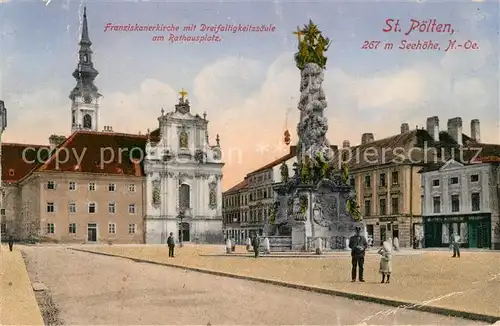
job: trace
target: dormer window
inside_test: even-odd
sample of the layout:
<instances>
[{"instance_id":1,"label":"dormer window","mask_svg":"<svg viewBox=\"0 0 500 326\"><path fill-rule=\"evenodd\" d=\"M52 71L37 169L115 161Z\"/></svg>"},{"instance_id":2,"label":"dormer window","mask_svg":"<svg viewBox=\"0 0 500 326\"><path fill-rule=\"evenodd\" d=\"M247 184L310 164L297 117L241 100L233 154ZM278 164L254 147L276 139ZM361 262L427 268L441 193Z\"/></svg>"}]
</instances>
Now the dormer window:
<instances>
[{"instance_id":1,"label":"dormer window","mask_svg":"<svg viewBox=\"0 0 500 326\"><path fill-rule=\"evenodd\" d=\"M9 172L9 176L14 176L15 172L14 169L9 169L8 174Z\"/></svg>"}]
</instances>

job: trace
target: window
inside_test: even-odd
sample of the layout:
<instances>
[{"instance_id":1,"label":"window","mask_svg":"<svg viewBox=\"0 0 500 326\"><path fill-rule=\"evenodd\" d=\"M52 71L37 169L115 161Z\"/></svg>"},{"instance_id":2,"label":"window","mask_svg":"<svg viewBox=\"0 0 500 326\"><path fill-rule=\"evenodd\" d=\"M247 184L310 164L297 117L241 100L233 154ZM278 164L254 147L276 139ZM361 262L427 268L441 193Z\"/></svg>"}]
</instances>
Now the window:
<instances>
[{"instance_id":1,"label":"window","mask_svg":"<svg viewBox=\"0 0 500 326\"><path fill-rule=\"evenodd\" d=\"M436 187L440 185L440 180L438 179L434 179L432 182L433 187Z\"/></svg>"},{"instance_id":2,"label":"window","mask_svg":"<svg viewBox=\"0 0 500 326\"><path fill-rule=\"evenodd\" d=\"M69 226L69 233L71 234L75 234L76 232L76 223L70 223Z\"/></svg>"},{"instance_id":3,"label":"window","mask_svg":"<svg viewBox=\"0 0 500 326\"><path fill-rule=\"evenodd\" d=\"M473 174L475 175L471 175L470 178L471 182L478 182L479 180L479 175L477 174Z\"/></svg>"},{"instance_id":4,"label":"window","mask_svg":"<svg viewBox=\"0 0 500 326\"><path fill-rule=\"evenodd\" d=\"M135 204L130 204L128 208L129 215L130 214L134 214L136 213L136 209Z\"/></svg>"},{"instance_id":5,"label":"window","mask_svg":"<svg viewBox=\"0 0 500 326\"><path fill-rule=\"evenodd\" d=\"M116 210L116 206L114 202L110 202L108 205L108 212L111 214L115 214Z\"/></svg>"},{"instance_id":6,"label":"window","mask_svg":"<svg viewBox=\"0 0 500 326\"><path fill-rule=\"evenodd\" d=\"M116 185L114 184L109 184L108 187L108 191L113 192L116 190Z\"/></svg>"},{"instance_id":7,"label":"window","mask_svg":"<svg viewBox=\"0 0 500 326\"><path fill-rule=\"evenodd\" d=\"M76 183L74 181L70 181L69 184L69 190L72 191L76 190Z\"/></svg>"},{"instance_id":8,"label":"window","mask_svg":"<svg viewBox=\"0 0 500 326\"><path fill-rule=\"evenodd\" d=\"M129 192L133 192L137 191L135 189L135 184L129 184L128 188Z\"/></svg>"},{"instance_id":9,"label":"window","mask_svg":"<svg viewBox=\"0 0 500 326\"><path fill-rule=\"evenodd\" d=\"M451 198L451 208L452 212L459 212L460 205L459 196L460 195L452 195Z\"/></svg>"},{"instance_id":10,"label":"window","mask_svg":"<svg viewBox=\"0 0 500 326\"><path fill-rule=\"evenodd\" d=\"M96 186L95 182L89 182L89 191L94 191L96 190Z\"/></svg>"},{"instance_id":11,"label":"window","mask_svg":"<svg viewBox=\"0 0 500 326\"><path fill-rule=\"evenodd\" d=\"M458 178L459 177L453 177L451 178L450 179L450 184L457 184L459 183Z\"/></svg>"},{"instance_id":12,"label":"window","mask_svg":"<svg viewBox=\"0 0 500 326\"><path fill-rule=\"evenodd\" d=\"M109 223L108 226L108 233L113 234L117 233L116 232L116 224L114 223Z\"/></svg>"},{"instance_id":13,"label":"window","mask_svg":"<svg viewBox=\"0 0 500 326\"><path fill-rule=\"evenodd\" d=\"M55 225L52 223L48 223L46 227L46 233L49 234L55 234Z\"/></svg>"},{"instance_id":14,"label":"window","mask_svg":"<svg viewBox=\"0 0 500 326\"><path fill-rule=\"evenodd\" d=\"M365 181L364 183L366 188L370 188L371 186L371 180L370 176L365 176Z\"/></svg>"},{"instance_id":15,"label":"window","mask_svg":"<svg viewBox=\"0 0 500 326\"><path fill-rule=\"evenodd\" d=\"M71 201L68 205L68 209L69 213L76 213L76 203L72 202Z\"/></svg>"},{"instance_id":16,"label":"window","mask_svg":"<svg viewBox=\"0 0 500 326\"><path fill-rule=\"evenodd\" d=\"M353 188L355 188L355 180L352 176L349 181L350 181L350 186Z\"/></svg>"},{"instance_id":17,"label":"window","mask_svg":"<svg viewBox=\"0 0 500 326\"><path fill-rule=\"evenodd\" d=\"M441 211L441 198L438 196L434 197L433 198L433 213L440 213Z\"/></svg>"},{"instance_id":18,"label":"window","mask_svg":"<svg viewBox=\"0 0 500 326\"><path fill-rule=\"evenodd\" d=\"M6 212L5 208L1 208L0 211L0 216L5 216L6 214Z\"/></svg>"},{"instance_id":19,"label":"window","mask_svg":"<svg viewBox=\"0 0 500 326\"><path fill-rule=\"evenodd\" d=\"M186 184L182 184L179 188L179 207L182 209L190 208L190 186Z\"/></svg>"},{"instance_id":20,"label":"window","mask_svg":"<svg viewBox=\"0 0 500 326\"><path fill-rule=\"evenodd\" d=\"M135 234L136 232L136 225L134 224L129 224L129 234Z\"/></svg>"},{"instance_id":21,"label":"window","mask_svg":"<svg viewBox=\"0 0 500 326\"><path fill-rule=\"evenodd\" d=\"M394 197L391 199L392 213L394 215L399 214L399 199L398 197Z\"/></svg>"},{"instance_id":22,"label":"window","mask_svg":"<svg viewBox=\"0 0 500 326\"><path fill-rule=\"evenodd\" d=\"M395 172L392 172L391 177L392 185L399 185L399 173L397 171L393 171Z\"/></svg>"},{"instance_id":23,"label":"window","mask_svg":"<svg viewBox=\"0 0 500 326\"><path fill-rule=\"evenodd\" d=\"M94 214L95 212L96 214L96 204L94 203L89 203L88 206L88 213Z\"/></svg>"},{"instance_id":24,"label":"window","mask_svg":"<svg viewBox=\"0 0 500 326\"><path fill-rule=\"evenodd\" d=\"M370 216L371 214L371 200L369 199L365 199L364 206L365 204L365 214L366 216Z\"/></svg>"},{"instance_id":25,"label":"window","mask_svg":"<svg viewBox=\"0 0 500 326\"><path fill-rule=\"evenodd\" d=\"M5 234L7 232L6 223L1 223L1 234Z\"/></svg>"},{"instance_id":26,"label":"window","mask_svg":"<svg viewBox=\"0 0 500 326\"><path fill-rule=\"evenodd\" d=\"M53 181L48 181L46 187L49 190L55 190L56 188L55 182Z\"/></svg>"},{"instance_id":27,"label":"window","mask_svg":"<svg viewBox=\"0 0 500 326\"><path fill-rule=\"evenodd\" d=\"M480 211L480 193L472 193L471 196L471 201L472 211Z\"/></svg>"},{"instance_id":28,"label":"window","mask_svg":"<svg viewBox=\"0 0 500 326\"><path fill-rule=\"evenodd\" d=\"M55 206L53 202L49 202L47 203L47 207L46 209L48 213L52 213L55 212Z\"/></svg>"},{"instance_id":29,"label":"window","mask_svg":"<svg viewBox=\"0 0 500 326\"><path fill-rule=\"evenodd\" d=\"M386 185L386 175L385 173L381 173L380 176L380 185L381 187L385 187Z\"/></svg>"},{"instance_id":30,"label":"window","mask_svg":"<svg viewBox=\"0 0 500 326\"><path fill-rule=\"evenodd\" d=\"M379 205L380 215L386 215L386 198L380 198L379 201Z\"/></svg>"}]
</instances>

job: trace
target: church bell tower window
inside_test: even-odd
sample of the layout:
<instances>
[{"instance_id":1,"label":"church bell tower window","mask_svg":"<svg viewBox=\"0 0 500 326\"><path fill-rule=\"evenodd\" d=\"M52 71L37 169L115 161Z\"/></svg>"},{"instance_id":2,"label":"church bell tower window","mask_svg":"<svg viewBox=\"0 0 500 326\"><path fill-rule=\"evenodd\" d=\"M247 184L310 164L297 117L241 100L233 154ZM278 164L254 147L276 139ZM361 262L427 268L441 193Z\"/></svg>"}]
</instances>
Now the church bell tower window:
<instances>
[{"instance_id":1,"label":"church bell tower window","mask_svg":"<svg viewBox=\"0 0 500 326\"><path fill-rule=\"evenodd\" d=\"M91 129L92 127L92 119L90 115L89 114L85 114L83 120L83 127L86 129Z\"/></svg>"}]
</instances>

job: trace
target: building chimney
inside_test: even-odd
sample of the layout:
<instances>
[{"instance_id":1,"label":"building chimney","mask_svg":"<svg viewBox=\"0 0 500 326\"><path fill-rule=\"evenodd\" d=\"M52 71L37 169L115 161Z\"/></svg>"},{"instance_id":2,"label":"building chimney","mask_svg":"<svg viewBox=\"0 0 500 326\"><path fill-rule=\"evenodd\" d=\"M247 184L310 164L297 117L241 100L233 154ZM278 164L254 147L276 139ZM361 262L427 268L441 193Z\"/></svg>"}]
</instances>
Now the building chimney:
<instances>
[{"instance_id":1,"label":"building chimney","mask_svg":"<svg viewBox=\"0 0 500 326\"><path fill-rule=\"evenodd\" d=\"M401 128L401 134L408 133L409 131L409 124L407 123L402 123Z\"/></svg>"},{"instance_id":2,"label":"building chimney","mask_svg":"<svg viewBox=\"0 0 500 326\"><path fill-rule=\"evenodd\" d=\"M462 121L461 117L454 117L456 118L449 119L447 124L448 130L448 134L456 141L458 145L462 145Z\"/></svg>"},{"instance_id":3,"label":"building chimney","mask_svg":"<svg viewBox=\"0 0 500 326\"><path fill-rule=\"evenodd\" d=\"M344 148L348 148L350 147L350 143L349 140L344 140L342 144L343 149Z\"/></svg>"},{"instance_id":4,"label":"building chimney","mask_svg":"<svg viewBox=\"0 0 500 326\"><path fill-rule=\"evenodd\" d=\"M370 143L374 141L374 137L373 133L365 133L363 134L362 135L361 143L362 145L365 144Z\"/></svg>"},{"instance_id":5,"label":"building chimney","mask_svg":"<svg viewBox=\"0 0 500 326\"><path fill-rule=\"evenodd\" d=\"M435 142L439 142L439 118L436 116L432 116L434 117L428 117L427 120L426 125L426 129L429 134L433 139Z\"/></svg>"},{"instance_id":6,"label":"building chimney","mask_svg":"<svg viewBox=\"0 0 500 326\"><path fill-rule=\"evenodd\" d=\"M480 122L478 119L475 119L471 120L471 138L475 141L479 143L480 143Z\"/></svg>"},{"instance_id":7,"label":"building chimney","mask_svg":"<svg viewBox=\"0 0 500 326\"><path fill-rule=\"evenodd\" d=\"M61 144L66 140L66 138L65 136L57 135L51 135L49 138L49 143L51 151L53 149L54 149Z\"/></svg>"}]
</instances>

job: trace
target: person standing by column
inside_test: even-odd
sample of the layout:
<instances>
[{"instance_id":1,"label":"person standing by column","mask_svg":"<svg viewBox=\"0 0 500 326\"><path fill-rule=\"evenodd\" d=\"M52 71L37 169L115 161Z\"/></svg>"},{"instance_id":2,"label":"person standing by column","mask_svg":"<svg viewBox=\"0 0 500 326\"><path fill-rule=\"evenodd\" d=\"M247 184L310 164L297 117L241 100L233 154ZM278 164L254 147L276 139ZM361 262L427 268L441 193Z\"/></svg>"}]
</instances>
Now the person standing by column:
<instances>
[{"instance_id":1,"label":"person standing by column","mask_svg":"<svg viewBox=\"0 0 500 326\"><path fill-rule=\"evenodd\" d=\"M365 251L368 246L367 241L361 234L361 229L359 226L355 228L356 235L350 237L349 242L349 247L351 250L352 263L352 267L351 276L352 282L355 282L356 280L357 269L359 268L359 282L365 282L363 277L364 267L364 263Z\"/></svg>"},{"instance_id":2,"label":"person standing by column","mask_svg":"<svg viewBox=\"0 0 500 326\"><path fill-rule=\"evenodd\" d=\"M13 250L13 248L14 240L12 234L11 236L10 234L8 242L9 249L12 253Z\"/></svg>"},{"instance_id":3,"label":"person standing by column","mask_svg":"<svg viewBox=\"0 0 500 326\"><path fill-rule=\"evenodd\" d=\"M172 257L173 259L174 255L175 241L173 235L173 233L171 232L168 237L167 242L169 253L169 257Z\"/></svg>"},{"instance_id":4,"label":"person standing by column","mask_svg":"<svg viewBox=\"0 0 500 326\"><path fill-rule=\"evenodd\" d=\"M453 255L452 258L454 258L455 257L460 258L460 238L456 232L454 232L452 238Z\"/></svg>"},{"instance_id":5,"label":"person standing by column","mask_svg":"<svg viewBox=\"0 0 500 326\"><path fill-rule=\"evenodd\" d=\"M259 252L260 240L257 234L255 234L253 239L252 244L254 252L254 255L256 259L259 255Z\"/></svg>"}]
</instances>

